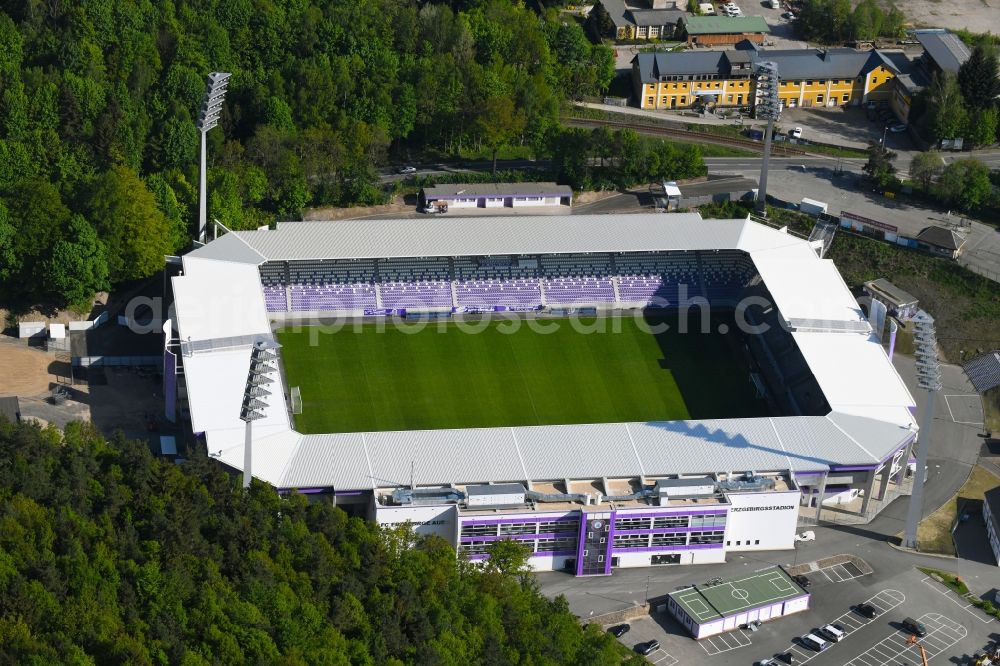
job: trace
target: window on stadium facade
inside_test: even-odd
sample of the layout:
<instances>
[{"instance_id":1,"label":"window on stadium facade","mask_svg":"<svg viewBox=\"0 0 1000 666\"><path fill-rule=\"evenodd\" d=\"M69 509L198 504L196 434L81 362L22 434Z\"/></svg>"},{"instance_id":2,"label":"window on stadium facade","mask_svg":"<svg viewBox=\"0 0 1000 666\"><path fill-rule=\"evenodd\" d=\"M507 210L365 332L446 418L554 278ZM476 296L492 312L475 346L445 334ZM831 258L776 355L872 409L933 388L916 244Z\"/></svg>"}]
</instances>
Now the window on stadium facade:
<instances>
[{"instance_id":1,"label":"window on stadium facade","mask_svg":"<svg viewBox=\"0 0 1000 666\"><path fill-rule=\"evenodd\" d=\"M459 552L470 554L485 554L492 541L473 541L459 544Z\"/></svg>"},{"instance_id":2,"label":"window on stadium facade","mask_svg":"<svg viewBox=\"0 0 1000 666\"><path fill-rule=\"evenodd\" d=\"M461 536L469 537L474 536L497 536L497 524L489 524L487 525L463 525L461 529Z\"/></svg>"},{"instance_id":3,"label":"window on stadium facade","mask_svg":"<svg viewBox=\"0 0 1000 666\"><path fill-rule=\"evenodd\" d=\"M499 534L502 535L527 534L532 534L536 533L537 523L520 523L500 524L499 529Z\"/></svg>"},{"instance_id":4,"label":"window on stadium facade","mask_svg":"<svg viewBox=\"0 0 1000 666\"><path fill-rule=\"evenodd\" d=\"M703 527L724 526L726 522L726 514L708 514L706 515L697 515L691 516L690 527Z\"/></svg>"},{"instance_id":5,"label":"window on stadium facade","mask_svg":"<svg viewBox=\"0 0 1000 666\"><path fill-rule=\"evenodd\" d=\"M615 530L625 530L650 529L650 518L616 518L615 523Z\"/></svg>"},{"instance_id":6,"label":"window on stadium facade","mask_svg":"<svg viewBox=\"0 0 1000 666\"><path fill-rule=\"evenodd\" d=\"M724 539L724 534L721 530L717 532L691 532L689 544L721 544Z\"/></svg>"},{"instance_id":7,"label":"window on stadium facade","mask_svg":"<svg viewBox=\"0 0 1000 666\"><path fill-rule=\"evenodd\" d=\"M649 535L614 535L613 547L618 548L623 548L644 547L648 546L649 539Z\"/></svg>"},{"instance_id":8,"label":"window on stadium facade","mask_svg":"<svg viewBox=\"0 0 1000 666\"><path fill-rule=\"evenodd\" d=\"M541 538L537 540L537 546L534 552L572 552L576 551L577 544L577 540L573 538Z\"/></svg>"},{"instance_id":9,"label":"window on stadium facade","mask_svg":"<svg viewBox=\"0 0 1000 666\"><path fill-rule=\"evenodd\" d=\"M564 520L562 521L548 521L538 523L538 533L575 533L579 531L579 522L574 520Z\"/></svg>"},{"instance_id":10,"label":"window on stadium facade","mask_svg":"<svg viewBox=\"0 0 1000 666\"><path fill-rule=\"evenodd\" d=\"M686 533L672 533L670 534L654 534L652 537L652 546L668 546L685 545L687 537Z\"/></svg>"},{"instance_id":11,"label":"window on stadium facade","mask_svg":"<svg viewBox=\"0 0 1000 666\"><path fill-rule=\"evenodd\" d=\"M689 526L689 516L683 515L678 516L667 516L654 518L653 523L653 528L681 528Z\"/></svg>"}]
</instances>

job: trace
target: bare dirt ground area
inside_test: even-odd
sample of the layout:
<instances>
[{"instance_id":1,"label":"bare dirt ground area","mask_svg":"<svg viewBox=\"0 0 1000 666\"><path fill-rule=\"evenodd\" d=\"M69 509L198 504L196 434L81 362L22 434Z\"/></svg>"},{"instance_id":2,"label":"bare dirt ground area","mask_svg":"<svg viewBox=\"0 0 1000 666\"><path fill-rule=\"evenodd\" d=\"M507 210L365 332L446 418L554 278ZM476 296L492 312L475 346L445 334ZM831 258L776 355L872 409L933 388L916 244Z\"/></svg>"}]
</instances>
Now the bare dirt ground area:
<instances>
[{"instance_id":1,"label":"bare dirt ground area","mask_svg":"<svg viewBox=\"0 0 1000 666\"><path fill-rule=\"evenodd\" d=\"M5 340L0 343L0 365L3 369L0 373L0 395L32 396L47 394L51 386L59 381L59 377L54 373L57 369L55 356L46 352Z\"/></svg>"},{"instance_id":2,"label":"bare dirt ground area","mask_svg":"<svg viewBox=\"0 0 1000 666\"><path fill-rule=\"evenodd\" d=\"M1000 0L952 0L948 2L940 0L912 0L904 5L900 5L907 18L915 27L932 28L965 29L975 33L1000 33Z\"/></svg>"},{"instance_id":3,"label":"bare dirt ground area","mask_svg":"<svg viewBox=\"0 0 1000 666\"><path fill-rule=\"evenodd\" d=\"M310 221L323 221L361 218L370 216L393 215L399 215L409 213L413 213L416 205L416 197L411 197L413 202L408 202L401 196L396 196L390 204L374 206L359 206L346 208L330 207L315 208L308 210L304 213L304 219Z\"/></svg>"},{"instance_id":4,"label":"bare dirt ground area","mask_svg":"<svg viewBox=\"0 0 1000 666\"><path fill-rule=\"evenodd\" d=\"M52 424L61 428L71 421L91 421L108 436L120 429L130 438L145 438L156 433L161 424L163 408L160 374L151 368L71 369L69 363L58 358L56 354L28 346L26 341L0 337L0 396L18 396L22 417L26 420L37 420L41 425ZM51 400L51 390L58 386L68 395L65 401L55 405Z\"/></svg>"}]
</instances>

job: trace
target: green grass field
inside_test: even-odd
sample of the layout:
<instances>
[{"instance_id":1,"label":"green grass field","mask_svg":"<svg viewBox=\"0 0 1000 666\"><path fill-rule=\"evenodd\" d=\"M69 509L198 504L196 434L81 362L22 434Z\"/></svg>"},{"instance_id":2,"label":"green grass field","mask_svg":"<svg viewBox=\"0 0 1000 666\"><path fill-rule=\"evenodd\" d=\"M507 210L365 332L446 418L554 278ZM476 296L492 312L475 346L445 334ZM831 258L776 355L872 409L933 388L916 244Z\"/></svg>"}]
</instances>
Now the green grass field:
<instances>
[{"instance_id":1,"label":"green grass field","mask_svg":"<svg viewBox=\"0 0 1000 666\"><path fill-rule=\"evenodd\" d=\"M765 415L767 406L753 396L745 366L733 348L734 338L718 334L678 333L676 317L668 320L671 330L655 335L633 318L623 317L580 321L597 332L581 333L567 320L546 320L546 326L558 325L556 332L544 334L531 330L523 320L518 331L510 334L511 323L494 322L478 333L463 332L454 322L427 322L425 329L415 334L389 326L379 331L375 324L329 333L317 329L285 330L278 333L288 386L300 386L304 412L295 417L297 430L308 433L428 429L685 419ZM726 319L713 319L712 331Z\"/></svg>"}]
</instances>

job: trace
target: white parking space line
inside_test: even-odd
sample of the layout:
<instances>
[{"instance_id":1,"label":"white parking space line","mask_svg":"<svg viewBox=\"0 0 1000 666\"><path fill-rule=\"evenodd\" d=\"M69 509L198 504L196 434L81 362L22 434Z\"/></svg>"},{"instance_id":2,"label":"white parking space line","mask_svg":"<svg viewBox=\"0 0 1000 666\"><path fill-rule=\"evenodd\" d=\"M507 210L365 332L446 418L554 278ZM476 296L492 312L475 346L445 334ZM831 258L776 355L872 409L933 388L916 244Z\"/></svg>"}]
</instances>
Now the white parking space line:
<instances>
[{"instance_id":1,"label":"white parking space line","mask_svg":"<svg viewBox=\"0 0 1000 666\"><path fill-rule=\"evenodd\" d=\"M663 650L661 647L645 657L647 660L654 664L665 666L676 666L679 662L679 660Z\"/></svg>"},{"instance_id":2,"label":"white parking space line","mask_svg":"<svg viewBox=\"0 0 1000 666\"><path fill-rule=\"evenodd\" d=\"M957 594L952 593L951 589L942 584L938 583L929 577L925 577L922 581L932 589L936 591L940 594L947 597L960 608L970 615L978 621L984 624L987 624L998 621L994 617L988 616L963 598L957 596Z\"/></svg>"},{"instance_id":3,"label":"white parking space line","mask_svg":"<svg viewBox=\"0 0 1000 666\"><path fill-rule=\"evenodd\" d=\"M709 656L714 656L726 652L749 646L751 642L746 633L742 630L739 630L721 634L703 639L698 642Z\"/></svg>"},{"instance_id":4,"label":"white parking space line","mask_svg":"<svg viewBox=\"0 0 1000 666\"><path fill-rule=\"evenodd\" d=\"M909 643L910 633L901 630L895 632L845 664L844 666L873 666L872 662L880 664L904 666L920 662L920 654L916 646ZM968 632L965 627L942 615L935 613L928 613L917 619L928 628L928 635L917 640L923 647L929 660L942 653L967 636Z\"/></svg>"},{"instance_id":5,"label":"white parking space line","mask_svg":"<svg viewBox=\"0 0 1000 666\"><path fill-rule=\"evenodd\" d=\"M875 606L881 615L905 602L905 594L893 589L886 589L878 593L864 602ZM845 636L843 640L847 640L851 634L874 621L858 616L852 609L833 620L830 624L840 625L843 629ZM794 643L785 651L793 653L796 664L805 664L820 654L807 649ZM864 655L860 655L851 663L857 666L878 666L884 663L885 657L880 658L872 657L872 661L865 660ZM834 647L840 643L832 643L830 647Z\"/></svg>"},{"instance_id":6,"label":"white parking space line","mask_svg":"<svg viewBox=\"0 0 1000 666\"><path fill-rule=\"evenodd\" d=\"M822 568L809 573L812 575L822 575L828 581L834 583L839 583L854 579L867 574L854 575L845 566L840 564Z\"/></svg>"},{"instance_id":7,"label":"white parking space line","mask_svg":"<svg viewBox=\"0 0 1000 666\"><path fill-rule=\"evenodd\" d=\"M979 403L981 399L979 395L961 394L953 394L944 396L951 418L956 424L973 425L981 426L983 423L979 422L960 421L956 419L952 406L951 399L958 399L973 400L977 403ZM960 400L956 400L956 402L961 402Z\"/></svg>"}]
</instances>

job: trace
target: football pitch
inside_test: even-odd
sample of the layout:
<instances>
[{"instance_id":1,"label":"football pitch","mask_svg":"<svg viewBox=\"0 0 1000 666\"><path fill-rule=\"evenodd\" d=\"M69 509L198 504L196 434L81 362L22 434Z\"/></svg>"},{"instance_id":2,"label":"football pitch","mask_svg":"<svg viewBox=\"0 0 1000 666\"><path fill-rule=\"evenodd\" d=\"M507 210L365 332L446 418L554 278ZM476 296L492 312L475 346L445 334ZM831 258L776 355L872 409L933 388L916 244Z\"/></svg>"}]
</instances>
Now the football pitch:
<instances>
[{"instance_id":1,"label":"football pitch","mask_svg":"<svg viewBox=\"0 0 1000 666\"><path fill-rule=\"evenodd\" d=\"M308 329L278 331L287 386L300 387L304 411L294 417L296 429L305 433L405 430L742 417L767 415L765 402L755 397L734 337L715 332L721 322L733 329L731 318L713 316L712 333L679 333L675 315L667 332L651 333L648 326L662 320L638 320L628 317L580 320L575 328L568 319L537 322L556 329L542 334L521 320L513 333L511 323L495 321L472 333L453 322L429 322L418 332L388 325L348 326L334 333Z\"/></svg>"}]
</instances>

